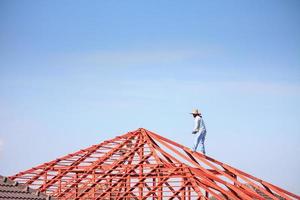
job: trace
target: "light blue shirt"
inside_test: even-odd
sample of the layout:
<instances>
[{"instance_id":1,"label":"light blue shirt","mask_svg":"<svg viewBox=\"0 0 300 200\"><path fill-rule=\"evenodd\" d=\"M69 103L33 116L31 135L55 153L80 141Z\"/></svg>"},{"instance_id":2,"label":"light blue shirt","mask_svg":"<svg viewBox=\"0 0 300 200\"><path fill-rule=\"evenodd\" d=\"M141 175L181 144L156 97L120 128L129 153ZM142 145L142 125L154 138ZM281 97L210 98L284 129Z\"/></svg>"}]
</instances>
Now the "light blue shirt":
<instances>
[{"instance_id":1,"label":"light blue shirt","mask_svg":"<svg viewBox=\"0 0 300 200\"><path fill-rule=\"evenodd\" d=\"M192 131L197 132L201 132L206 131L206 129L203 118L199 116L196 116L194 122L194 130Z\"/></svg>"}]
</instances>

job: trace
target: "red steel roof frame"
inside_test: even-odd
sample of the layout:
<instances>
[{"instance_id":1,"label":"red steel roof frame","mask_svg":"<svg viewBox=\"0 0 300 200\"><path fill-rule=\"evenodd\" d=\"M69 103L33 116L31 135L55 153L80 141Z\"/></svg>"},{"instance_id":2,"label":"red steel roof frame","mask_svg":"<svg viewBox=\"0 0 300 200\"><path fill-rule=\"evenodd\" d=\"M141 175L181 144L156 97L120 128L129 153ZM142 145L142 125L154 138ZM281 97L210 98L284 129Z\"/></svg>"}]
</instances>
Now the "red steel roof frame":
<instances>
[{"instance_id":1,"label":"red steel roof frame","mask_svg":"<svg viewBox=\"0 0 300 200\"><path fill-rule=\"evenodd\" d=\"M12 176L10 178L21 183L25 183L31 187L59 199L136 199L140 200L153 199L250 199L300 199L300 196L287 191L276 186L198 152L194 152L190 149L152 132L145 129L141 128L136 130L81 150L35 167Z\"/></svg>"}]
</instances>

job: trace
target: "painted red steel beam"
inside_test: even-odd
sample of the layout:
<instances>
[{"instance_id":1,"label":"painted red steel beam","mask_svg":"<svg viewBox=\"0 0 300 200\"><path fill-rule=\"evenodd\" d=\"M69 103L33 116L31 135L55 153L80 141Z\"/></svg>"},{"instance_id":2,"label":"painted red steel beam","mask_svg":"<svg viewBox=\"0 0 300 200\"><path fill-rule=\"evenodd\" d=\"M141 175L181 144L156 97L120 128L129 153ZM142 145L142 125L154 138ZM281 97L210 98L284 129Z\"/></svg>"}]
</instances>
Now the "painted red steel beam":
<instances>
[{"instance_id":1,"label":"painted red steel beam","mask_svg":"<svg viewBox=\"0 0 300 200\"><path fill-rule=\"evenodd\" d=\"M144 199L156 199L160 200L165 199L209 199L213 197L218 200L225 199L263 199L267 198L274 199L283 198L289 200L298 199L300 200L299 196L223 163L197 152L194 152L190 149L150 131L142 128L136 130L115 138L65 156L11 176L12 179L27 184L59 199L135 199L139 200Z\"/></svg>"},{"instance_id":2,"label":"painted red steel beam","mask_svg":"<svg viewBox=\"0 0 300 200\"><path fill-rule=\"evenodd\" d=\"M212 158L208 159L209 157L202 154L193 152L189 149L168 139L166 138L164 138L152 132L148 131L147 131L150 135L151 136L157 137L159 139L169 143L182 149L193 154L200 156L200 155L208 160L212 161L215 163L220 165L221 166L226 166L226 165L220 162L213 159ZM279 194L283 195L285 198L290 199L284 194L285 193L290 194L289 195L298 199L300 198L299 196L284 190L275 186L275 187L272 188L276 189L279 193ZM268 184L268 183L261 180L252 176L241 171L236 169L229 166L228 167L230 168L241 174L247 175L249 178L254 179L259 182L263 182L267 184ZM272 186L272 184L270 184L268 185ZM281 193L281 191L285 192L283 193ZM254 185L253 182L252 184ZM216 167L215 169L217 169ZM236 174L235 172L234 174ZM247 188L246 190L248 190Z\"/></svg>"},{"instance_id":3,"label":"painted red steel beam","mask_svg":"<svg viewBox=\"0 0 300 200\"><path fill-rule=\"evenodd\" d=\"M117 148L112 149L112 151L110 151L108 155L100 160L97 161L88 172L90 172L98 167L98 165L100 165L107 159L109 158L107 157L119 150L118 148L122 147L122 146L126 144L124 143L123 143L119 145L118 144ZM79 178L78 182L77 180L75 184L74 182L65 192L65 193L69 191L81 181ZM80 178L84 178L89 174L84 174L84 176ZM62 194L61 194L57 197L61 197L64 195ZM132 136L130 136L130 138L135 137L134 135ZM113 166L114 169L117 166Z\"/></svg>"}]
</instances>

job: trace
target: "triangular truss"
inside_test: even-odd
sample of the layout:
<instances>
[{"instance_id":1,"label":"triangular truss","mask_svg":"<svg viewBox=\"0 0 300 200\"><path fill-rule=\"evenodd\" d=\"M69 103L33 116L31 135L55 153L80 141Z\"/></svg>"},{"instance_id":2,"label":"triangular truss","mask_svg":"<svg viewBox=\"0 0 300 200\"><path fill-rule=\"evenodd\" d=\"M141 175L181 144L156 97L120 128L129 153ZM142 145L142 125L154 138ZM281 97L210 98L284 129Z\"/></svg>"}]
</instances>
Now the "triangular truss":
<instances>
[{"instance_id":1,"label":"triangular truss","mask_svg":"<svg viewBox=\"0 0 300 200\"><path fill-rule=\"evenodd\" d=\"M59 199L135 199L211 199L290 199L300 199L300 197L294 194L225 164L215 160L198 152L193 152L188 148L145 129L140 129L76 152L38 166L10 177L16 181L27 184L31 187Z\"/></svg>"}]
</instances>

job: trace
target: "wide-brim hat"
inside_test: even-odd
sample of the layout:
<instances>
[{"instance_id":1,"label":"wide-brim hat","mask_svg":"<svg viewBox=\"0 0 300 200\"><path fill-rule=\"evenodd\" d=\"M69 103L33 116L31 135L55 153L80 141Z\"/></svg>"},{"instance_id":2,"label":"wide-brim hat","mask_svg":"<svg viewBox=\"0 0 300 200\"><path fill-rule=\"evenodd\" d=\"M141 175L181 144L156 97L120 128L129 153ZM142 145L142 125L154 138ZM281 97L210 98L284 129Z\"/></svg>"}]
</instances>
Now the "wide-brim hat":
<instances>
[{"instance_id":1,"label":"wide-brim hat","mask_svg":"<svg viewBox=\"0 0 300 200\"><path fill-rule=\"evenodd\" d=\"M201 111L200 113L198 109L193 109L191 113L189 114L193 114L197 115L197 114L201 115Z\"/></svg>"}]
</instances>

